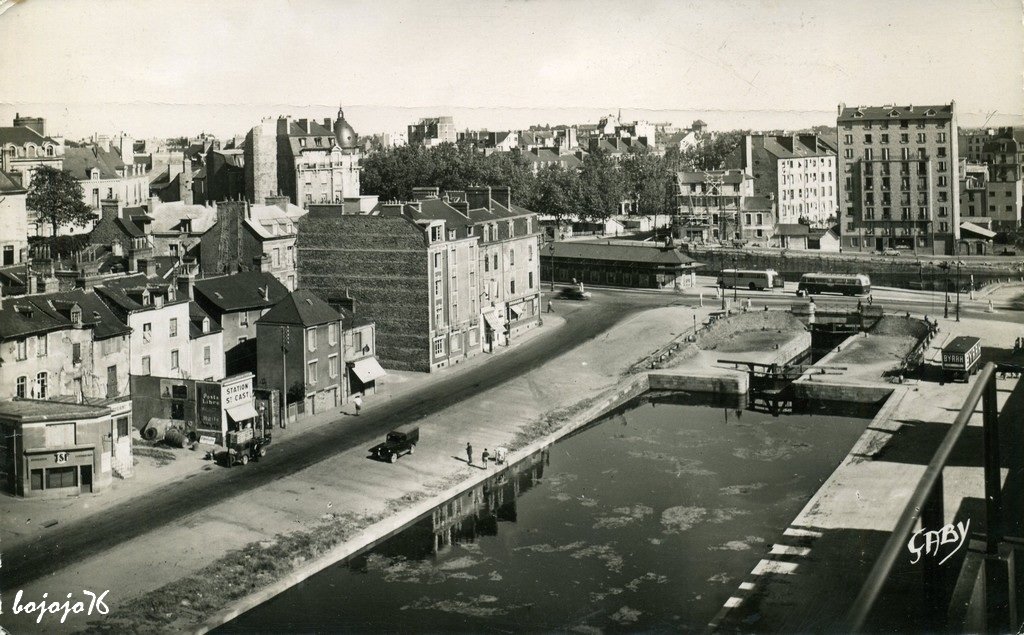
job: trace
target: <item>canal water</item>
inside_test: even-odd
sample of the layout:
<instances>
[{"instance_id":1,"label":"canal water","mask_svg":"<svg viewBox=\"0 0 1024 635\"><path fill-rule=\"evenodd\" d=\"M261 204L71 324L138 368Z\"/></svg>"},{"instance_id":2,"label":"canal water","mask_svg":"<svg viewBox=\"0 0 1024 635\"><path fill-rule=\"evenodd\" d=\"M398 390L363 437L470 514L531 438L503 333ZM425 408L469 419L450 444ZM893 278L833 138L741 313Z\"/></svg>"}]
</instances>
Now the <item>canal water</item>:
<instances>
[{"instance_id":1,"label":"canal water","mask_svg":"<svg viewBox=\"0 0 1024 635\"><path fill-rule=\"evenodd\" d=\"M329 568L222 627L220 631L418 632L659 631L702 630L851 448L868 423L871 412L847 412L831 403L780 417L711 403L695 405L696 395L647 395L508 469L441 506L400 533L365 552Z\"/></svg>"}]
</instances>

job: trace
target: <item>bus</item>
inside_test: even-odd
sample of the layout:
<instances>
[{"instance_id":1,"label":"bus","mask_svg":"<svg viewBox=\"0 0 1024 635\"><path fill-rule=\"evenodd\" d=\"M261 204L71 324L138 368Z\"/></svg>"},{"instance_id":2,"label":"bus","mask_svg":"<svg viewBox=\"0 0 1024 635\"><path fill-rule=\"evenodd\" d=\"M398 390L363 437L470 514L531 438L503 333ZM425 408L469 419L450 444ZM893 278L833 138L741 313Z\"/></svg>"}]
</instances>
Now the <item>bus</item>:
<instances>
[{"instance_id":1,"label":"bus","mask_svg":"<svg viewBox=\"0 0 1024 635\"><path fill-rule=\"evenodd\" d=\"M784 281L778 273L771 269L759 270L723 269L717 281L719 288L747 288L751 290L760 290L771 289L775 287L783 287Z\"/></svg>"},{"instance_id":2,"label":"bus","mask_svg":"<svg viewBox=\"0 0 1024 635\"><path fill-rule=\"evenodd\" d=\"M871 293L871 285L869 277L864 274L838 274L816 273L806 273L799 280L797 295L808 295L818 293L840 293L844 295L865 295Z\"/></svg>"}]
</instances>

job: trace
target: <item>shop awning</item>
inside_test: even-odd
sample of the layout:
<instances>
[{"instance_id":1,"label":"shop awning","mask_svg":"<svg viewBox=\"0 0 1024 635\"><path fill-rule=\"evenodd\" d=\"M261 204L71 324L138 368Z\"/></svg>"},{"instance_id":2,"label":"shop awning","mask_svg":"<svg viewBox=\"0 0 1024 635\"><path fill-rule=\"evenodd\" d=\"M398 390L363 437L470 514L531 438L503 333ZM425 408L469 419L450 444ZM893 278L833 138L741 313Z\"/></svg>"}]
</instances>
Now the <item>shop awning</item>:
<instances>
[{"instance_id":1,"label":"shop awning","mask_svg":"<svg viewBox=\"0 0 1024 635\"><path fill-rule=\"evenodd\" d=\"M488 312L483 314L485 320L490 329L494 331L503 331L504 327L503 323L497 316L490 312Z\"/></svg>"},{"instance_id":2,"label":"shop awning","mask_svg":"<svg viewBox=\"0 0 1024 635\"><path fill-rule=\"evenodd\" d=\"M995 237L996 233L991 231L972 222L962 222L960 226L961 230L967 231L989 239Z\"/></svg>"},{"instance_id":3,"label":"shop awning","mask_svg":"<svg viewBox=\"0 0 1024 635\"><path fill-rule=\"evenodd\" d=\"M247 402L230 407L226 410L227 414L234 422L239 423L243 421L257 417L258 415L252 404Z\"/></svg>"},{"instance_id":4,"label":"shop awning","mask_svg":"<svg viewBox=\"0 0 1024 635\"><path fill-rule=\"evenodd\" d=\"M521 306L516 306L510 305L509 308L513 315L518 318L522 315L523 310Z\"/></svg>"},{"instance_id":5,"label":"shop awning","mask_svg":"<svg viewBox=\"0 0 1024 635\"><path fill-rule=\"evenodd\" d=\"M386 371L381 366L374 356L373 356L353 362L352 370L362 383L368 383L386 375Z\"/></svg>"}]
</instances>

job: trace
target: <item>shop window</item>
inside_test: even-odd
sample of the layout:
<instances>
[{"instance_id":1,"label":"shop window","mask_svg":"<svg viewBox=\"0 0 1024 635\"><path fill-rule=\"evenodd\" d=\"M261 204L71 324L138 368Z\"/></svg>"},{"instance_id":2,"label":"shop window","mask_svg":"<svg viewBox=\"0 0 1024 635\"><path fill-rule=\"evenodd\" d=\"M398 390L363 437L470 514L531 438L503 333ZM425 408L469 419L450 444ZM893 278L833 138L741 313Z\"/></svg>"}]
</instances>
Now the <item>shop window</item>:
<instances>
[{"instance_id":1,"label":"shop window","mask_svg":"<svg viewBox=\"0 0 1024 635\"><path fill-rule=\"evenodd\" d=\"M116 422L117 432L117 437L120 438L126 437L130 435L129 428L129 417L125 416L126 417L119 417Z\"/></svg>"},{"instance_id":2,"label":"shop window","mask_svg":"<svg viewBox=\"0 0 1024 635\"><path fill-rule=\"evenodd\" d=\"M73 487L78 486L78 470L77 466L68 466L70 467L50 468L46 470L46 489Z\"/></svg>"},{"instance_id":3,"label":"shop window","mask_svg":"<svg viewBox=\"0 0 1024 635\"><path fill-rule=\"evenodd\" d=\"M43 477L44 471L41 469L32 469L31 472L31 482L30 486L31 490L39 491L43 489Z\"/></svg>"},{"instance_id":4,"label":"shop window","mask_svg":"<svg viewBox=\"0 0 1024 635\"><path fill-rule=\"evenodd\" d=\"M435 357L444 355L445 343L445 337L439 337L434 340L433 345L433 352Z\"/></svg>"}]
</instances>

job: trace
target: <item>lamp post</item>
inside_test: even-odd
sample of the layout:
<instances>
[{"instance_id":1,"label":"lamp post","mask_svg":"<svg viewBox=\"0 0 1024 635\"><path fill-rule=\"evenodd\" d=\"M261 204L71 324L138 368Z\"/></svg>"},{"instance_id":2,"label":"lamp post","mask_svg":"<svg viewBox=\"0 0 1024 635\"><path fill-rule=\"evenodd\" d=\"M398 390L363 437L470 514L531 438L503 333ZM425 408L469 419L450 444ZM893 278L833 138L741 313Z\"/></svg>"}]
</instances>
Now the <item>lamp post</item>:
<instances>
[{"instance_id":1,"label":"lamp post","mask_svg":"<svg viewBox=\"0 0 1024 635\"><path fill-rule=\"evenodd\" d=\"M737 301L737 279L738 273L737 268L737 258L734 254L732 259L733 263L733 284L734 296L733 298L734 302Z\"/></svg>"},{"instance_id":2,"label":"lamp post","mask_svg":"<svg viewBox=\"0 0 1024 635\"><path fill-rule=\"evenodd\" d=\"M964 263L958 260L956 262L956 322L959 322L959 269Z\"/></svg>"},{"instance_id":3,"label":"lamp post","mask_svg":"<svg viewBox=\"0 0 1024 635\"><path fill-rule=\"evenodd\" d=\"M553 236L549 246L551 266L551 272L550 289L553 293L554 289L555 275L554 248L554 238Z\"/></svg>"},{"instance_id":4,"label":"lamp post","mask_svg":"<svg viewBox=\"0 0 1024 635\"><path fill-rule=\"evenodd\" d=\"M948 261L944 261L940 266L944 271L944 292L945 296L944 305L944 318L948 319L949 315L949 304L948 281L948 275L950 266Z\"/></svg>"}]
</instances>

